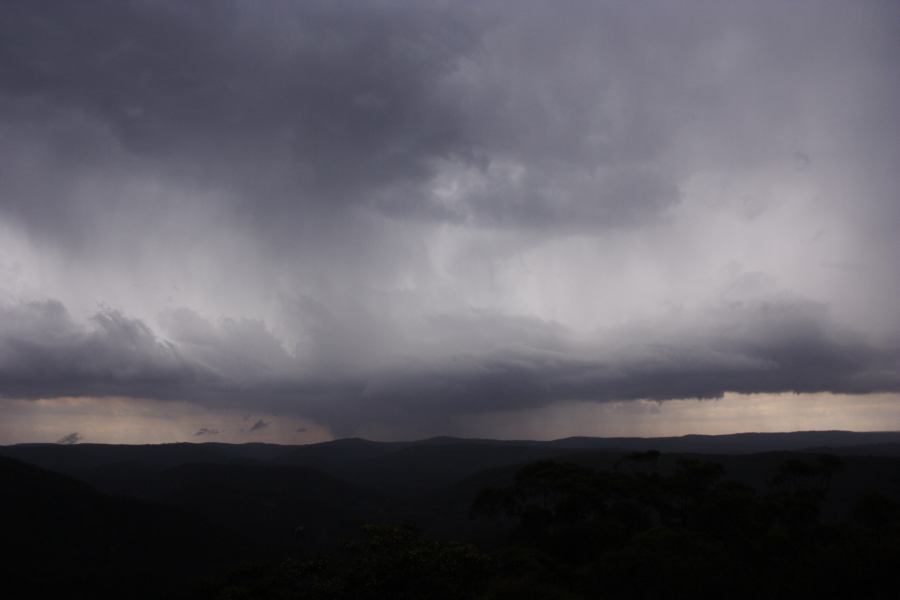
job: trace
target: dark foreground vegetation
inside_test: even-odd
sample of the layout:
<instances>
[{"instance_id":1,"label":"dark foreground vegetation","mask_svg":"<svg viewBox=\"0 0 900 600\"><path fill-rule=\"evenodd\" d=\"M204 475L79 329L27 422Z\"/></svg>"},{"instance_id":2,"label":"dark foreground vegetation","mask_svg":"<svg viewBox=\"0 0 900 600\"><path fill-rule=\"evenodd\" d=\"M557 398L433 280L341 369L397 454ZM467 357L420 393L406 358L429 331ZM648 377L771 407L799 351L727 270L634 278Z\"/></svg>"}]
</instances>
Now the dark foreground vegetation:
<instances>
[{"instance_id":1,"label":"dark foreground vegetation","mask_svg":"<svg viewBox=\"0 0 900 600\"><path fill-rule=\"evenodd\" d=\"M52 467L68 476L11 458L0 458L5 547L12 556L2 562L3 597L272 599L649 598L896 598L900 573L900 455L888 444L743 454L705 454L531 444L435 440L395 446L356 441L300 449L268 446L181 445L177 447L21 446L0 449L0 453Z\"/></svg>"}]
</instances>

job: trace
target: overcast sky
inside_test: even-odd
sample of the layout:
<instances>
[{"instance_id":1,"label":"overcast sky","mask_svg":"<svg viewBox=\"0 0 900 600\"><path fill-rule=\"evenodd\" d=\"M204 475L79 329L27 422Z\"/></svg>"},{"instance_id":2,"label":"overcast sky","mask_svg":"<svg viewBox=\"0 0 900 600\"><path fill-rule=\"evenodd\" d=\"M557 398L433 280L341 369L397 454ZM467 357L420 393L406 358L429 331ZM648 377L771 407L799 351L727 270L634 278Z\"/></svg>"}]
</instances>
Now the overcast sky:
<instances>
[{"instance_id":1,"label":"overcast sky","mask_svg":"<svg viewBox=\"0 0 900 600\"><path fill-rule=\"evenodd\" d=\"M900 429L900 3L893 1L470 1L6 0L0 7L0 397L0 442L53 440L76 430L85 442L113 427L120 441L259 438L304 442L350 435L408 439L437 434L551 437L556 434L655 434L660 410L679 432L834 427ZM830 421L803 418L811 397L827 404ZM763 425L739 407L771 415Z\"/></svg>"}]
</instances>

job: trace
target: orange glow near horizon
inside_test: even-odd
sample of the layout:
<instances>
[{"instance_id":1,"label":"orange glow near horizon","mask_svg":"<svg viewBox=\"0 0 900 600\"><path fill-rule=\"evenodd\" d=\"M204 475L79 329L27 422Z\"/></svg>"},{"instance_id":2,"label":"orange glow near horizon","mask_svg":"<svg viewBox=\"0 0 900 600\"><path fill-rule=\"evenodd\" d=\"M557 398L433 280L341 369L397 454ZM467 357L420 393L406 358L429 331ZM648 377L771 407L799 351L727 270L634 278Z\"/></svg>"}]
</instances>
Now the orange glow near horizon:
<instances>
[{"instance_id":1,"label":"orange glow near horizon","mask_svg":"<svg viewBox=\"0 0 900 600\"><path fill-rule=\"evenodd\" d=\"M555 439L572 436L624 437L653 437L705 434L815 430L887 431L900 429L900 394L888 393L851 396L836 394L728 394L717 400L632 401L603 403L566 402L530 410L476 414L458 417L439 430L406 432L373 425L362 428L355 434L372 439L417 439L439 435L509 439ZM0 400L0 444L55 441L77 431L82 442L113 443L229 442L312 443L334 439L327 427L297 416L210 408L184 402L164 402L126 398L73 397L37 400ZM263 425L252 428L260 420Z\"/></svg>"},{"instance_id":2,"label":"orange glow near horizon","mask_svg":"<svg viewBox=\"0 0 900 600\"><path fill-rule=\"evenodd\" d=\"M519 413L495 413L477 417L468 425L477 436L493 431L493 436L502 438L555 439L572 436L625 437L658 437L697 434L714 435L747 432L775 432L817 430L884 431L900 430L900 394L890 393L851 395L825 393L807 394L746 394L726 393L722 399L707 400L687 399L662 401L637 401L602 403L581 402L563 403Z\"/></svg>"}]
</instances>

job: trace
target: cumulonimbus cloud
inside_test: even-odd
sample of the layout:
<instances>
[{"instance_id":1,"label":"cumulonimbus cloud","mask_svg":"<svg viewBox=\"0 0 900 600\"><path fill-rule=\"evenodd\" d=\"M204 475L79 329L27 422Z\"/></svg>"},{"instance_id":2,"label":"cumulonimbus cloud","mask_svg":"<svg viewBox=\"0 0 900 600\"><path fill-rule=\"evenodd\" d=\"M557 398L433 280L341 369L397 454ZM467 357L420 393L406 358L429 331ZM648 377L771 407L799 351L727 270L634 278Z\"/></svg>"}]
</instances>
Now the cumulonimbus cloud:
<instances>
[{"instance_id":1,"label":"cumulonimbus cloud","mask_svg":"<svg viewBox=\"0 0 900 600\"><path fill-rule=\"evenodd\" d=\"M897 391L900 286L896 160L900 153L900 84L894 72L900 45L897 3L686 2L669 3L410 2L34 2L4 2L0 32L0 397L128 396L307 415L345 434L371 421L396 422L410 430L460 414L537 407L560 401L718 397L724 392Z\"/></svg>"}]
</instances>

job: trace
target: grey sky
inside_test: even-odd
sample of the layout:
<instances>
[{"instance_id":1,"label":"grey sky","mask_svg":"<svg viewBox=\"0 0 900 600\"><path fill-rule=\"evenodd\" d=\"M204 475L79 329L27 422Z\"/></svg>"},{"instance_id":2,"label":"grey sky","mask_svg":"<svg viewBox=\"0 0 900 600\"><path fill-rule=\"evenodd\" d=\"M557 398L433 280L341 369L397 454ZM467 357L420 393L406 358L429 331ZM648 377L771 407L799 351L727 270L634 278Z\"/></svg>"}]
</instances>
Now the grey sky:
<instances>
[{"instance_id":1,"label":"grey sky","mask_svg":"<svg viewBox=\"0 0 900 600\"><path fill-rule=\"evenodd\" d=\"M135 1L41 2L11 0L0 9L0 395L10 399L110 397L177 403L311 421L343 436L381 425L410 438L464 416L541 410L561 403L720 397L724 393L900 393L900 240L900 187L896 180L900 141L900 5L890 1L487 2Z\"/></svg>"}]
</instances>

